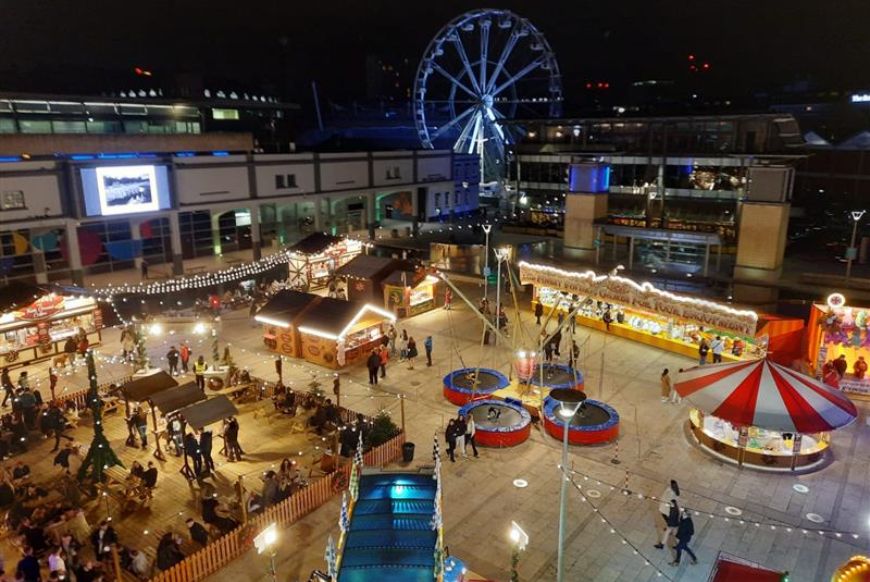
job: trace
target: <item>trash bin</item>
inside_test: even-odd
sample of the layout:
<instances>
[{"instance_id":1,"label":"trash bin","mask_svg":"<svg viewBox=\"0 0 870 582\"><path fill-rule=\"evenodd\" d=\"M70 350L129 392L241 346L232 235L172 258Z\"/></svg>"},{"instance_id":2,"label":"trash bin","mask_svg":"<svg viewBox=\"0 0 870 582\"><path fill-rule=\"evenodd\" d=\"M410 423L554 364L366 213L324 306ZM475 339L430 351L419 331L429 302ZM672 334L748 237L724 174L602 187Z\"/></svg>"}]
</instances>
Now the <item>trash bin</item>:
<instances>
[{"instance_id":1,"label":"trash bin","mask_svg":"<svg viewBox=\"0 0 870 582\"><path fill-rule=\"evenodd\" d=\"M410 442L406 442L403 446L403 462L408 463L412 462L414 458L415 444Z\"/></svg>"}]
</instances>

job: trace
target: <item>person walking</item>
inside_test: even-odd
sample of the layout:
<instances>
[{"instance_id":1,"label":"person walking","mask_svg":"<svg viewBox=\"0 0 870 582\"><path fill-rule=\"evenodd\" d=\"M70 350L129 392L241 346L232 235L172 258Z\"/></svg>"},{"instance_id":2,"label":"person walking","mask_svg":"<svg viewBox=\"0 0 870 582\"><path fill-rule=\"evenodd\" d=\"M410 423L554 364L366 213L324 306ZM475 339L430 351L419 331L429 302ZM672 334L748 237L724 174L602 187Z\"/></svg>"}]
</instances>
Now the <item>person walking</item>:
<instances>
[{"instance_id":1,"label":"person walking","mask_svg":"<svg viewBox=\"0 0 870 582\"><path fill-rule=\"evenodd\" d=\"M465 417L465 445L471 444L473 450L473 454L476 459L479 456L475 441L476 427L472 413L468 413Z\"/></svg>"},{"instance_id":2,"label":"person walking","mask_svg":"<svg viewBox=\"0 0 870 582\"><path fill-rule=\"evenodd\" d=\"M553 348L552 343L553 342L549 341L545 344L544 348L545 362L549 363L552 362L553 354Z\"/></svg>"},{"instance_id":3,"label":"person walking","mask_svg":"<svg viewBox=\"0 0 870 582\"><path fill-rule=\"evenodd\" d=\"M455 462L456 435L455 428L455 419L450 419L446 428L445 433L445 439L447 443L448 447L447 451L451 462Z\"/></svg>"},{"instance_id":4,"label":"person walking","mask_svg":"<svg viewBox=\"0 0 870 582\"><path fill-rule=\"evenodd\" d=\"M671 534L675 533L676 528L679 524L679 509L677 501L680 495L679 485L675 480L671 480L668 486L659 499L659 510L662 517L665 522L665 526L660 543L654 545L655 548L662 549L667 541Z\"/></svg>"},{"instance_id":5,"label":"person walking","mask_svg":"<svg viewBox=\"0 0 870 582\"><path fill-rule=\"evenodd\" d=\"M666 403L670 397L673 390L673 383L669 373L669 369L665 368L662 373L660 377L661 389L661 402Z\"/></svg>"},{"instance_id":6,"label":"person walking","mask_svg":"<svg viewBox=\"0 0 870 582\"><path fill-rule=\"evenodd\" d=\"M428 335L424 340L424 346L426 354L427 362L427 367L432 367L432 353L433 343L432 336Z\"/></svg>"},{"instance_id":7,"label":"person walking","mask_svg":"<svg viewBox=\"0 0 870 582\"><path fill-rule=\"evenodd\" d=\"M705 365L707 362L707 355L709 351L709 346L706 339L702 338L698 349L699 359L699 365Z\"/></svg>"},{"instance_id":8,"label":"person walking","mask_svg":"<svg viewBox=\"0 0 870 582\"><path fill-rule=\"evenodd\" d=\"M182 372L186 374L189 370L188 365L191 354L191 350L187 342L182 342L179 352L180 359Z\"/></svg>"},{"instance_id":9,"label":"person walking","mask_svg":"<svg viewBox=\"0 0 870 582\"><path fill-rule=\"evenodd\" d=\"M681 401L681 397L677 391L676 392L675 386L673 382L671 382L670 387L670 402L673 404L679 404ZM683 368L678 369L678 374L683 374Z\"/></svg>"},{"instance_id":10,"label":"person walking","mask_svg":"<svg viewBox=\"0 0 870 582\"><path fill-rule=\"evenodd\" d=\"M193 368L194 370L196 385L204 394L205 386L204 374L207 367L204 358L201 354L194 364Z\"/></svg>"},{"instance_id":11,"label":"person walking","mask_svg":"<svg viewBox=\"0 0 870 582\"><path fill-rule=\"evenodd\" d=\"M722 355L725 347L723 339L718 334L711 343L711 349L713 356L713 363L722 363Z\"/></svg>"},{"instance_id":12,"label":"person walking","mask_svg":"<svg viewBox=\"0 0 870 582\"><path fill-rule=\"evenodd\" d=\"M0 373L0 385L1 383L5 394L2 403L2 407L7 407L7 401L14 401L14 397L15 387L9 374L8 368L3 368L2 373Z\"/></svg>"},{"instance_id":13,"label":"person walking","mask_svg":"<svg viewBox=\"0 0 870 582\"><path fill-rule=\"evenodd\" d=\"M541 326L541 318L544 313L543 304L539 301L535 304L534 315L536 318L536 324Z\"/></svg>"},{"instance_id":14,"label":"person walking","mask_svg":"<svg viewBox=\"0 0 870 582\"><path fill-rule=\"evenodd\" d=\"M215 472L215 465L212 457L213 441L213 434L211 430L205 427L200 434L199 447L203 460L204 468L206 472Z\"/></svg>"},{"instance_id":15,"label":"person walking","mask_svg":"<svg viewBox=\"0 0 870 582\"><path fill-rule=\"evenodd\" d=\"M681 512L679 523L676 533L677 544L674 548L676 555L674 560L669 565L677 567L680 562L682 551L685 550L691 559L692 565L697 564L698 560L692 549L688 546L694 534L694 525L690 513L684 509Z\"/></svg>"},{"instance_id":16,"label":"person walking","mask_svg":"<svg viewBox=\"0 0 870 582\"><path fill-rule=\"evenodd\" d=\"M378 384L378 370L380 366L380 358L378 354L375 350L372 350L367 360L367 367L369 375L369 382L370 386Z\"/></svg>"},{"instance_id":17,"label":"person walking","mask_svg":"<svg viewBox=\"0 0 870 582\"><path fill-rule=\"evenodd\" d=\"M443 309L448 310L452 310L452 305L453 293L451 288L447 287L445 291L444 298L444 302Z\"/></svg>"},{"instance_id":18,"label":"person walking","mask_svg":"<svg viewBox=\"0 0 870 582\"><path fill-rule=\"evenodd\" d=\"M418 354L416 342L412 336L408 339L407 357L409 364L409 370L414 370L414 361Z\"/></svg>"},{"instance_id":19,"label":"person walking","mask_svg":"<svg viewBox=\"0 0 870 582\"><path fill-rule=\"evenodd\" d=\"M389 358L389 351L386 346L381 346L377 351L379 359L380 377L382 378L386 378L386 366L388 362Z\"/></svg>"},{"instance_id":20,"label":"person walking","mask_svg":"<svg viewBox=\"0 0 870 582\"><path fill-rule=\"evenodd\" d=\"M166 356L169 368L169 373L172 377L178 375L178 364L180 355L179 352L173 344L168 352Z\"/></svg>"}]
</instances>

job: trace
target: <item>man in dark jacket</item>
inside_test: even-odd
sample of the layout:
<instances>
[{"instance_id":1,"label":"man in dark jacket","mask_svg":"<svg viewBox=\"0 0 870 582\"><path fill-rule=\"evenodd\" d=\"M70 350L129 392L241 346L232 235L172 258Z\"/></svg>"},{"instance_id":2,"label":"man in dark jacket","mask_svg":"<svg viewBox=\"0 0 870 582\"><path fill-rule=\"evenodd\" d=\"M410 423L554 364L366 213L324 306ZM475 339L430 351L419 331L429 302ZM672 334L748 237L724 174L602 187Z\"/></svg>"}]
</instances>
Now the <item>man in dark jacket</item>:
<instances>
[{"instance_id":1,"label":"man in dark jacket","mask_svg":"<svg viewBox=\"0 0 870 582\"><path fill-rule=\"evenodd\" d=\"M178 363L180 354L175 346L171 346L171 347L166 356L169 367L169 374L173 376L178 375Z\"/></svg>"},{"instance_id":2,"label":"man in dark jacket","mask_svg":"<svg viewBox=\"0 0 870 582\"><path fill-rule=\"evenodd\" d=\"M158 471L152 462L148 461L148 469L144 471L142 478L143 483L146 487L150 488L154 488L156 486L158 475Z\"/></svg>"},{"instance_id":3,"label":"man in dark jacket","mask_svg":"<svg viewBox=\"0 0 870 582\"><path fill-rule=\"evenodd\" d=\"M14 392L15 388L10 376L7 368L3 368L2 373L0 376L0 382L5 393L2 403L2 407L7 406L7 401L12 400L14 401Z\"/></svg>"},{"instance_id":4,"label":"man in dark jacket","mask_svg":"<svg viewBox=\"0 0 870 582\"><path fill-rule=\"evenodd\" d=\"M61 411L57 405L56 402L52 401L43 416L41 421L43 425L44 431L48 434L53 434L55 438L54 448L50 452L56 452L59 448L60 439L65 425L65 420Z\"/></svg>"},{"instance_id":5,"label":"man in dark jacket","mask_svg":"<svg viewBox=\"0 0 870 582\"><path fill-rule=\"evenodd\" d=\"M202 472L202 457L199 445L193 433L188 432L184 439L184 448L188 457L192 460L194 473L197 477Z\"/></svg>"},{"instance_id":6,"label":"man in dark jacket","mask_svg":"<svg viewBox=\"0 0 870 582\"><path fill-rule=\"evenodd\" d=\"M666 518L666 526L663 532L663 536L661 542L653 546L658 549L663 549L670 536L676 532L680 522L680 510L675 499L671 499L669 506L669 512Z\"/></svg>"},{"instance_id":7,"label":"man in dark jacket","mask_svg":"<svg viewBox=\"0 0 870 582\"><path fill-rule=\"evenodd\" d=\"M91 542L93 546L95 556L99 559L110 552L110 547L118 542L118 538L116 533L112 527L105 520L100 523L98 527L91 535Z\"/></svg>"},{"instance_id":8,"label":"man in dark jacket","mask_svg":"<svg viewBox=\"0 0 870 582\"><path fill-rule=\"evenodd\" d=\"M693 564L697 564L697 558L693 551L688 546L694 534L694 524L688 511L683 510L681 514L680 521L677 529L676 536L678 543L674 548L676 552L676 556L674 561L669 564L672 566L679 566L682 551L685 550L689 555Z\"/></svg>"},{"instance_id":9,"label":"man in dark jacket","mask_svg":"<svg viewBox=\"0 0 870 582\"><path fill-rule=\"evenodd\" d=\"M369 374L369 385L378 385L378 372L380 365L380 358L375 350L373 350L367 360L367 367Z\"/></svg>"},{"instance_id":10,"label":"man in dark jacket","mask_svg":"<svg viewBox=\"0 0 870 582\"><path fill-rule=\"evenodd\" d=\"M33 549L29 547L25 547L24 552L24 557L18 562L16 570L16 575L26 582L38 582L40 579L40 565L38 560L33 554Z\"/></svg>"},{"instance_id":11,"label":"man in dark jacket","mask_svg":"<svg viewBox=\"0 0 870 582\"><path fill-rule=\"evenodd\" d=\"M536 318L536 324L541 326L541 318L544 313L543 304L538 300L535 307L534 314Z\"/></svg>"},{"instance_id":12,"label":"man in dark jacket","mask_svg":"<svg viewBox=\"0 0 870 582\"><path fill-rule=\"evenodd\" d=\"M202 455L205 470L209 472L215 472L215 467L214 462L212 458L213 434L211 430L204 428L200 435L199 444L199 448Z\"/></svg>"},{"instance_id":13,"label":"man in dark jacket","mask_svg":"<svg viewBox=\"0 0 870 582\"><path fill-rule=\"evenodd\" d=\"M188 518L186 521L190 536L192 540L204 547L208 544L209 538L207 530L203 527L204 526L192 518Z\"/></svg>"}]
</instances>

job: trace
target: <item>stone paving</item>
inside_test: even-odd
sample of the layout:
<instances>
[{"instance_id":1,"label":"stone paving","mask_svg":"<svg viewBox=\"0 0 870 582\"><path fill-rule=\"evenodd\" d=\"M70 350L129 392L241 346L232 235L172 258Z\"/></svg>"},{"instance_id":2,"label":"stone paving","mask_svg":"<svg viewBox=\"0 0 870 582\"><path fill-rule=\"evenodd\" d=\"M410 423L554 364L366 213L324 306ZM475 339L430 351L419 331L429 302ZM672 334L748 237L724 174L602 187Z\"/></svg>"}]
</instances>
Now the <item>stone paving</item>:
<instances>
[{"instance_id":1,"label":"stone paving","mask_svg":"<svg viewBox=\"0 0 870 582\"><path fill-rule=\"evenodd\" d=\"M688 359L577 326L577 343L582 345L581 364L589 396L612 404L621 414L620 465L613 464L616 446L571 447L571 465L592 481L577 477L582 490L596 489L602 496L591 500L614 526L603 524L589 502L583 502L578 491L570 489L566 553L567 580L706 580L719 551L790 572L792 581L826 580L834 568L854 554L870 552L868 518L870 511L867 486L870 467L866 403L858 402L860 417L855 424L833 435L834 463L810 475L784 475L741 470L710 457L691 444L684 431L689 406L660 403L658 377L663 367L675 369L692 363ZM511 519L524 526L531 539L519 565L520 580L555 580L560 443L535 429L529 442L512 449L482 450L480 459L444 463L444 536L451 552L465 560L474 571L496 580L508 579L511 549L507 535ZM409 440L418 443L414 465L428 462L433 433L443 434L443 427L456 409L441 397L441 377L462 364L495 367L507 373L515 346L479 346L480 326L468 308L459 304L453 311L436 310L401 323L420 344L426 335L434 336L434 367L418 362L413 371L395 360L388 365L388 378L374 390L369 389L362 366L344 374L342 405L369 413L386 406L399 421L398 393L406 393L406 422ZM765 521L760 528L701 516L695 518L696 535L692 543L700 564L669 567L670 554L652 548L660 534L657 504L618 491L628 472L630 490L658 496L670 478L679 480L686 506L723 515L725 506L741 507L745 518ZM339 501L334 500L282 533L277 562L279 581L306 580L313 568L324 569L323 554L328 534L338 538ZM236 362L269 379L275 375L271 355L262 350L261 329L250 325L244 312L224 316L219 335L230 342ZM210 579L214 580L268 580L266 559L252 551ZM822 515L825 527L863 534L859 539L787 532L784 527L815 526L804 517L809 511ZM298 387L328 371L304 364L284 365ZM181 329L151 348L156 357L187 333ZM530 313L522 317L533 338L537 333ZM511 484L516 477L528 480L528 488L518 489ZM804 483L810 490L804 495L791 489L794 483ZM193 349L210 355L210 346L205 341ZM636 556L621 535L640 550ZM466 291L480 295L471 285Z\"/></svg>"}]
</instances>

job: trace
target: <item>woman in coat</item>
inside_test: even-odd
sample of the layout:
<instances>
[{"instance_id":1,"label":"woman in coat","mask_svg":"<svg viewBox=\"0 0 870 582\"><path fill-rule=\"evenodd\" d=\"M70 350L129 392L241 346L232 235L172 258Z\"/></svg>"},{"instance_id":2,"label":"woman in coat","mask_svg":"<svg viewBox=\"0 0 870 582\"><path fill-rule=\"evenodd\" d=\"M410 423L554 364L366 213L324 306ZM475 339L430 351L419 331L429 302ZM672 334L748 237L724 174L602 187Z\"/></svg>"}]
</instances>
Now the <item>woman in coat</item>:
<instances>
[{"instance_id":1,"label":"woman in coat","mask_svg":"<svg viewBox=\"0 0 870 582\"><path fill-rule=\"evenodd\" d=\"M451 419L448 423L445 432L445 439L447 443L448 447L448 454L451 462L455 462L456 434L455 420Z\"/></svg>"}]
</instances>

